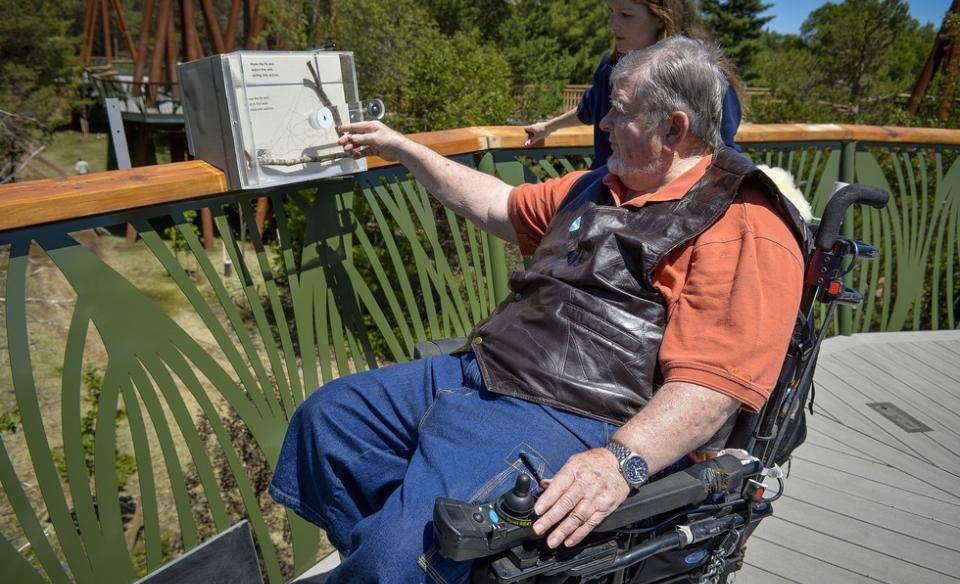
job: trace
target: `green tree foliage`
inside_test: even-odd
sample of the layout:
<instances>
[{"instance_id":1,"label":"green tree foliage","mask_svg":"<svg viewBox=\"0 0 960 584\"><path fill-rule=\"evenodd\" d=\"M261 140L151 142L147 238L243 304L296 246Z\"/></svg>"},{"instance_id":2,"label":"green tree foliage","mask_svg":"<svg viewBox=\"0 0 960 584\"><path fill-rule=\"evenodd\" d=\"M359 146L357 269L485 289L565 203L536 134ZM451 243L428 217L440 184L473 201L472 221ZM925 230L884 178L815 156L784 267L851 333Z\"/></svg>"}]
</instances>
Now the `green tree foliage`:
<instances>
[{"instance_id":1,"label":"green tree foliage","mask_svg":"<svg viewBox=\"0 0 960 584\"><path fill-rule=\"evenodd\" d=\"M477 36L464 33L457 33L452 37L439 37L430 49L420 54L403 82L403 96L398 127L423 128L449 128L470 124L478 125L503 123L513 110L514 104L511 94L511 86L508 63L492 45L483 44Z\"/></svg>"},{"instance_id":2,"label":"green tree foliage","mask_svg":"<svg viewBox=\"0 0 960 584\"><path fill-rule=\"evenodd\" d=\"M605 3L592 0L399 0L389 3L373 0L265 0L262 9L269 19L265 34L269 47L295 49L318 47L328 43L356 53L361 96L380 96L387 104L389 121L405 131L507 122L520 113L527 119L556 115L560 107L562 87L568 83L588 83L601 55L610 47Z\"/></svg>"},{"instance_id":3,"label":"green tree foliage","mask_svg":"<svg viewBox=\"0 0 960 584\"><path fill-rule=\"evenodd\" d=\"M340 49L355 51L361 93L362 97L380 97L386 102L390 122L401 131L415 131L472 125L502 123L513 113L513 103L510 95L509 68L494 46L483 42L477 33L456 33L452 37L444 36L430 14L420 3L413 0L397 0L388 4L375 0L334 0L332 6L334 17L331 28L331 38Z\"/></svg>"},{"instance_id":4,"label":"green tree foliage","mask_svg":"<svg viewBox=\"0 0 960 584\"><path fill-rule=\"evenodd\" d=\"M67 118L73 101L77 98L76 87L78 81L74 56L78 40L68 32L80 5L76 0L34 0L27 2L16 0L0 0L0 114L0 154L4 163L0 170L0 181L10 178L16 171L22 159L35 153L49 138L49 127Z\"/></svg>"},{"instance_id":5,"label":"green tree foliage","mask_svg":"<svg viewBox=\"0 0 960 584\"><path fill-rule=\"evenodd\" d=\"M760 47L760 38L763 32L763 27L774 17L761 15L773 5L758 0L701 0L700 5L704 24L714 40L725 50L727 55L739 71L748 72L754 56ZM751 81L745 77L744 81Z\"/></svg>"},{"instance_id":6,"label":"green tree foliage","mask_svg":"<svg viewBox=\"0 0 960 584\"><path fill-rule=\"evenodd\" d=\"M897 95L909 91L932 45L934 32L931 26L922 26L909 15L905 0L847 0L840 4L829 3L813 11L803 24L800 36L766 33L750 71L754 84L771 88L773 100L752 104L751 110L755 121L781 121L887 123L899 120L905 102Z\"/></svg>"}]
</instances>

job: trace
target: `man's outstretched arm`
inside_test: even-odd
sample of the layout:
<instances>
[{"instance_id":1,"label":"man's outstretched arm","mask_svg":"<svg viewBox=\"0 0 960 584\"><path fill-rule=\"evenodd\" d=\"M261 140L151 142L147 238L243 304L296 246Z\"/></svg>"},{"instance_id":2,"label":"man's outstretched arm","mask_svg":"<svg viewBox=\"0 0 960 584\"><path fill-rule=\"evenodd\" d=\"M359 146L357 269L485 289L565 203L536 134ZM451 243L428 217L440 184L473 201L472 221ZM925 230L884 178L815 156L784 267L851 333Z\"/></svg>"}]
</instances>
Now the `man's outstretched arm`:
<instances>
[{"instance_id":1,"label":"man's outstretched arm","mask_svg":"<svg viewBox=\"0 0 960 584\"><path fill-rule=\"evenodd\" d=\"M739 401L706 387L684 382L667 382L659 389L650 402L614 434L612 438L646 459L651 476L707 442L740 405ZM547 540L549 547L574 546L627 498L630 489L620 472L616 457L607 448L597 448L573 455L553 478L544 482L545 490L538 499L535 510L539 516L534 525L534 530L541 534L553 528Z\"/></svg>"},{"instance_id":2,"label":"man's outstretched arm","mask_svg":"<svg viewBox=\"0 0 960 584\"><path fill-rule=\"evenodd\" d=\"M379 122L364 122L339 126L341 137L338 141L345 151L353 153L355 157L377 155L383 158L400 162L446 207L471 221L481 228L510 242L516 243L516 233L508 215L507 200L512 187L495 177L475 170L450 160L428 148L409 139Z\"/></svg>"}]
</instances>

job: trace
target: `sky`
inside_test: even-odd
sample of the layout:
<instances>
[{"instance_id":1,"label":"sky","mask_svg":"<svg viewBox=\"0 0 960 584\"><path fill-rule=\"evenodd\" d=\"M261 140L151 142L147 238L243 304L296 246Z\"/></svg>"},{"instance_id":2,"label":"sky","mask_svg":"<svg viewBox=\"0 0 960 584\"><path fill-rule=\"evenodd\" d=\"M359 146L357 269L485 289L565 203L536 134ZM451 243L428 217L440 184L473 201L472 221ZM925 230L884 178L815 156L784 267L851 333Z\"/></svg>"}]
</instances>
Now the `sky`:
<instances>
[{"instance_id":1,"label":"sky","mask_svg":"<svg viewBox=\"0 0 960 584\"><path fill-rule=\"evenodd\" d=\"M802 23L810 12L827 2L823 0L765 0L765 3L774 5L763 15L775 17L766 26L776 32L798 34ZM935 27L939 27L947 10L950 6L952 0L910 0L909 3L911 15L923 24L929 22L933 23Z\"/></svg>"}]
</instances>

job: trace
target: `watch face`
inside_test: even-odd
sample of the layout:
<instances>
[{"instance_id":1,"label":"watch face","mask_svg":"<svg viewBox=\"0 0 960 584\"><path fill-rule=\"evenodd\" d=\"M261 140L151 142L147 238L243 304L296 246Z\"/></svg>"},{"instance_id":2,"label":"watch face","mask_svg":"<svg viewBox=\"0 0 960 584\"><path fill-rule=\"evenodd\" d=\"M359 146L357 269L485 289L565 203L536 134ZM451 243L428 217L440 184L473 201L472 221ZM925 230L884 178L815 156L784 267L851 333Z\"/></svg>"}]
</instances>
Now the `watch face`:
<instances>
[{"instance_id":1,"label":"watch face","mask_svg":"<svg viewBox=\"0 0 960 584\"><path fill-rule=\"evenodd\" d=\"M622 471L625 478L631 486L638 486L647 480L648 476L648 469L644 460L638 456L631 456L624 461L622 465Z\"/></svg>"}]
</instances>

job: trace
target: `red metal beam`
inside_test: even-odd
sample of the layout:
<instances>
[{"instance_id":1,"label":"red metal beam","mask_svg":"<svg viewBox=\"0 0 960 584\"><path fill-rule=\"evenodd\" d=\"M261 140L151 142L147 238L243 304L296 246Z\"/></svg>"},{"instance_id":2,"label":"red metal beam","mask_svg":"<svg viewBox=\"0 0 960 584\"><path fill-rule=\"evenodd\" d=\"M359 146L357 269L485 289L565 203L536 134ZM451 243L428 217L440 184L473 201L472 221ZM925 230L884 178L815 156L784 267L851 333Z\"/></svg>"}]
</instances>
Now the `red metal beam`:
<instances>
[{"instance_id":1,"label":"red metal beam","mask_svg":"<svg viewBox=\"0 0 960 584\"><path fill-rule=\"evenodd\" d=\"M117 23L119 30L123 35L132 60L135 62L137 58L137 53L134 46L133 40L128 28L120 0L110 0L113 6L117 16Z\"/></svg>"},{"instance_id":2,"label":"red metal beam","mask_svg":"<svg viewBox=\"0 0 960 584\"><path fill-rule=\"evenodd\" d=\"M109 12L108 0L101 0L101 11L103 31L104 48L106 61L107 65L112 64L113 58L111 28Z\"/></svg>"},{"instance_id":3,"label":"red metal beam","mask_svg":"<svg viewBox=\"0 0 960 584\"><path fill-rule=\"evenodd\" d=\"M151 84L149 88L149 95L148 102L151 106L155 103L156 91L157 86L154 82L159 82L161 77L162 67L167 41L168 24L172 19L172 14L171 0L161 0L160 7L158 13L158 21L149 77Z\"/></svg>"},{"instance_id":4,"label":"red metal beam","mask_svg":"<svg viewBox=\"0 0 960 584\"><path fill-rule=\"evenodd\" d=\"M93 46L96 34L95 25L101 3L100 0L87 0L92 7L89 13L89 18L88 23L84 26L87 32L86 45L81 60L84 66L89 65L92 54Z\"/></svg>"},{"instance_id":5,"label":"red metal beam","mask_svg":"<svg viewBox=\"0 0 960 584\"><path fill-rule=\"evenodd\" d=\"M195 22L194 5L193 0L180 0L181 32L182 55L184 61L191 61L199 58L201 52L195 43Z\"/></svg>"},{"instance_id":6,"label":"red metal beam","mask_svg":"<svg viewBox=\"0 0 960 584\"><path fill-rule=\"evenodd\" d=\"M176 36L174 20L172 17L168 19L167 26L166 59L167 57L166 78L171 88L171 93L175 99L179 99L179 89L177 83L177 59Z\"/></svg>"},{"instance_id":7,"label":"red metal beam","mask_svg":"<svg viewBox=\"0 0 960 584\"><path fill-rule=\"evenodd\" d=\"M133 80L133 87L132 94L138 97L141 93L141 84L146 67L147 55L152 27L154 0L146 0L144 10L139 43L139 49L135 62Z\"/></svg>"},{"instance_id":8,"label":"red metal beam","mask_svg":"<svg viewBox=\"0 0 960 584\"><path fill-rule=\"evenodd\" d=\"M242 6L242 0L232 0L230 15L229 16L225 42L225 52L231 52L234 47L241 8Z\"/></svg>"},{"instance_id":9,"label":"red metal beam","mask_svg":"<svg viewBox=\"0 0 960 584\"><path fill-rule=\"evenodd\" d=\"M934 45L911 93L907 106L907 113L912 116L916 114L921 100L925 95L936 73L940 69L943 59L948 47L945 42L945 37L947 17L950 13L960 14L960 0L954 0L945 15L943 23L934 41Z\"/></svg>"},{"instance_id":10,"label":"red metal beam","mask_svg":"<svg viewBox=\"0 0 960 584\"><path fill-rule=\"evenodd\" d=\"M225 52L225 47L218 20L217 21L215 10L211 0L201 0L201 6L214 53L219 54Z\"/></svg>"}]
</instances>

